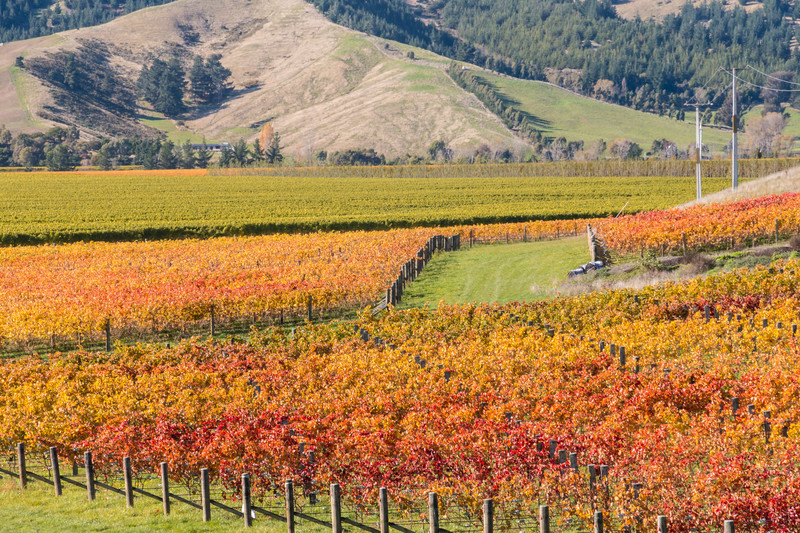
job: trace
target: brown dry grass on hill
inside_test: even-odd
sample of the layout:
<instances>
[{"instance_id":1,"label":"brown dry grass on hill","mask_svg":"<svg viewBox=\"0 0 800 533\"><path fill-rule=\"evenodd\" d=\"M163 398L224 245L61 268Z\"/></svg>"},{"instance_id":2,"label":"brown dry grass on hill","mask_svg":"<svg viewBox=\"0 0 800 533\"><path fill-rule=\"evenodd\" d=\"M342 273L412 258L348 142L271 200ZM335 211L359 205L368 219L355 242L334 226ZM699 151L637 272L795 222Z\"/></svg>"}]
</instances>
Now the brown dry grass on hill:
<instances>
[{"instance_id":1,"label":"brown dry grass on hill","mask_svg":"<svg viewBox=\"0 0 800 533\"><path fill-rule=\"evenodd\" d=\"M687 207L699 204L721 203L749 198L755 198L767 195L800 191L800 165L784 171L779 172L742 184L734 191L730 188L705 196L699 201L694 201L684 204L678 207Z\"/></svg>"},{"instance_id":2,"label":"brown dry grass on hill","mask_svg":"<svg viewBox=\"0 0 800 533\"><path fill-rule=\"evenodd\" d=\"M659 20L670 14L678 13L688 0L624 0L615 4L615 8L620 17L630 20L634 19L638 16L643 19L655 18ZM761 7L761 2L748 1L744 7L749 12ZM727 8L732 9L736 6L740 5L738 0L724 0ZM692 3L696 5L702 4L705 0L692 0Z\"/></svg>"}]
</instances>

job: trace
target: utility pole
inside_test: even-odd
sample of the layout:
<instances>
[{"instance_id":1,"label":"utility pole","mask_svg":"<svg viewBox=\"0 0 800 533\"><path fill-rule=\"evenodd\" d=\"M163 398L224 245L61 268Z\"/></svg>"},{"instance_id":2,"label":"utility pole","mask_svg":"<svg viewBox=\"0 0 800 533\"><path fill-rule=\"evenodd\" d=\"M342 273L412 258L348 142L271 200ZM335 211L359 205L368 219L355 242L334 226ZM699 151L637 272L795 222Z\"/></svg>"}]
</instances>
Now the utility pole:
<instances>
[{"instance_id":1,"label":"utility pole","mask_svg":"<svg viewBox=\"0 0 800 533\"><path fill-rule=\"evenodd\" d=\"M737 138L738 127L737 104L736 100L737 96L736 91L736 68L732 68L732 148L731 152L732 172L732 189L734 190L738 189L738 161Z\"/></svg>"},{"instance_id":2,"label":"utility pole","mask_svg":"<svg viewBox=\"0 0 800 533\"><path fill-rule=\"evenodd\" d=\"M696 194L697 200L700 200L702 196L701 175L701 171L702 149L703 145L702 136L702 129L700 119L700 105L695 105L696 119L696 152L695 156L696 166Z\"/></svg>"}]
</instances>

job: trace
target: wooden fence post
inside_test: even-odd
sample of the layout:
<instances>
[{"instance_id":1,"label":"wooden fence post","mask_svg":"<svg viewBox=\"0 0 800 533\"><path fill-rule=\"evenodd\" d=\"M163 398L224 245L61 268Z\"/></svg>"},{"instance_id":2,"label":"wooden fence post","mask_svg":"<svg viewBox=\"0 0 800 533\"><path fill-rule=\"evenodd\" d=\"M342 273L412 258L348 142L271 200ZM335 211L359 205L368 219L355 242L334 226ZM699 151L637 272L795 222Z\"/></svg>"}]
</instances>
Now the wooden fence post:
<instances>
[{"instance_id":1,"label":"wooden fence post","mask_svg":"<svg viewBox=\"0 0 800 533\"><path fill-rule=\"evenodd\" d=\"M287 533L295 533L295 528L294 503L293 486L292 480L286 480L285 485L285 497L286 519Z\"/></svg>"},{"instance_id":2,"label":"wooden fence post","mask_svg":"<svg viewBox=\"0 0 800 533\"><path fill-rule=\"evenodd\" d=\"M603 533L603 513L600 511L595 511L594 516L594 533Z\"/></svg>"},{"instance_id":3,"label":"wooden fence post","mask_svg":"<svg viewBox=\"0 0 800 533\"><path fill-rule=\"evenodd\" d=\"M163 511L165 516L170 514L169 482L169 477L168 462L160 462L160 468L162 491L162 495Z\"/></svg>"},{"instance_id":4,"label":"wooden fence post","mask_svg":"<svg viewBox=\"0 0 800 533\"><path fill-rule=\"evenodd\" d=\"M19 442L17 445L17 458L19 473L19 486L21 490L27 489L27 472L26 467L25 446L24 442Z\"/></svg>"},{"instance_id":5,"label":"wooden fence post","mask_svg":"<svg viewBox=\"0 0 800 533\"><path fill-rule=\"evenodd\" d=\"M330 485L330 503L331 515L332 533L342 533L341 514L340 486L334 483Z\"/></svg>"},{"instance_id":6,"label":"wooden fence post","mask_svg":"<svg viewBox=\"0 0 800 533\"><path fill-rule=\"evenodd\" d=\"M94 501L96 496L95 486L94 481L94 471L92 459L92 453L88 450L84 455L86 482L87 493L89 501Z\"/></svg>"},{"instance_id":7,"label":"wooden fence post","mask_svg":"<svg viewBox=\"0 0 800 533\"><path fill-rule=\"evenodd\" d=\"M764 426L765 441L766 445L770 443L771 431L771 411L764 411L763 413L764 419L763 428Z\"/></svg>"},{"instance_id":8,"label":"wooden fence post","mask_svg":"<svg viewBox=\"0 0 800 533\"><path fill-rule=\"evenodd\" d=\"M242 509L244 522L244 526L248 528L252 526L251 505L251 487L249 474L243 472L242 477L242 491L243 507Z\"/></svg>"},{"instance_id":9,"label":"wooden fence post","mask_svg":"<svg viewBox=\"0 0 800 533\"><path fill-rule=\"evenodd\" d=\"M484 499L483 504L483 533L493 533L493 524L494 518L493 499Z\"/></svg>"},{"instance_id":10,"label":"wooden fence post","mask_svg":"<svg viewBox=\"0 0 800 533\"><path fill-rule=\"evenodd\" d=\"M779 241L779 219L776 218L774 222L775 222L775 243L777 244Z\"/></svg>"},{"instance_id":11,"label":"wooden fence post","mask_svg":"<svg viewBox=\"0 0 800 533\"><path fill-rule=\"evenodd\" d=\"M379 489L379 525L381 533L389 533L389 518L388 499L387 490L384 486Z\"/></svg>"},{"instance_id":12,"label":"wooden fence post","mask_svg":"<svg viewBox=\"0 0 800 533\"><path fill-rule=\"evenodd\" d=\"M216 333L215 329L215 308L213 304L212 303L210 310L210 334L212 338Z\"/></svg>"},{"instance_id":13,"label":"wooden fence post","mask_svg":"<svg viewBox=\"0 0 800 533\"><path fill-rule=\"evenodd\" d=\"M308 322L312 322L313 301L313 298L310 294L308 298L307 308Z\"/></svg>"},{"instance_id":14,"label":"wooden fence post","mask_svg":"<svg viewBox=\"0 0 800 533\"><path fill-rule=\"evenodd\" d=\"M438 497L436 493L432 492L429 495L429 500L428 504L429 510L429 533L439 533L439 514Z\"/></svg>"},{"instance_id":15,"label":"wooden fence post","mask_svg":"<svg viewBox=\"0 0 800 533\"><path fill-rule=\"evenodd\" d=\"M546 505L539 505L539 525L540 533L550 533L550 526L549 507Z\"/></svg>"},{"instance_id":16,"label":"wooden fence post","mask_svg":"<svg viewBox=\"0 0 800 533\"><path fill-rule=\"evenodd\" d=\"M210 486L209 475L209 469L204 467L201 471L201 503L204 522L209 522L211 519Z\"/></svg>"},{"instance_id":17,"label":"wooden fence post","mask_svg":"<svg viewBox=\"0 0 800 533\"><path fill-rule=\"evenodd\" d=\"M578 469L577 454L576 452L571 452L569 455L569 460L570 468L576 473L578 473Z\"/></svg>"},{"instance_id":18,"label":"wooden fence post","mask_svg":"<svg viewBox=\"0 0 800 533\"><path fill-rule=\"evenodd\" d=\"M106 344L106 352L110 352L111 350L111 332L110 319L107 319L105 326Z\"/></svg>"},{"instance_id":19,"label":"wooden fence post","mask_svg":"<svg viewBox=\"0 0 800 533\"><path fill-rule=\"evenodd\" d=\"M562 464L567 463L567 451L563 449L558 451L558 464Z\"/></svg>"},{"instance_id":20,"label":"wooden fence post","mask_svg":"<svg viewBox=\"0 0 800 533\"><path fill-rule=\"evenodd\" d=\"M550 440L549 443L549 457L551 460L556 458L556 451L558 444L559 443L555 440Z\"/></svg>"},{"instance_id":21,"label":"wooden fence post","mask_svg":"<svg viewBox=\"0 0 800 533\"><path fill-rule=\"evenodd\" d=\"M51 466L53 476L54 488L55 496L62 496L62 484L61 480L60 471L56 447L49 447Z\"/></svg>"},{"instance_id":22,"label":"wooden fence post","mask_svg":"<svg viewBox=\"0 0 800 533\"><path fill-rule=\"evenodd\" d=\"M134 504L134 497L132 483L132 474L130 457L123 457L123 471L125 491L126 501L126 505L128 508L132 508Z\"/></svg>"},{"instance_id":23,"label":"wooden fence post","mask_svg":"<svg viewBox=\"0 0 800 533\"><path fill-rule=\"evenodd\" d=\"M735 524L733 520L725 520L724 523L724 530L723 528L724 533L735 533Z\"/></svg>"},{"instance_id":24,"label":"wooden fence post","mask_svg":"<svg viewBox=\"0 0 800 533\"><path fill-rule=\"evenodd\" d=\"M667 522L667 517L664 515L659 515L657 518L657 533L668 533Z\"/></svg>"}]
</instances>

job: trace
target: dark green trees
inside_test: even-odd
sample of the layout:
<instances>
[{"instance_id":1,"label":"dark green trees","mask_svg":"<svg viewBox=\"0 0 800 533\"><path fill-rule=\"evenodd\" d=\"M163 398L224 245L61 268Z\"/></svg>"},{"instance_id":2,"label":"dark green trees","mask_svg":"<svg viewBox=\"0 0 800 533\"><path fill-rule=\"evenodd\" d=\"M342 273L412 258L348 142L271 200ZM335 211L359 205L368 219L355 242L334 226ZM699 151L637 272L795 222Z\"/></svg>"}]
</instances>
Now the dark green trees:
<instances>
[{"instance_id":1,"label":"dark green trees","mask_svg":"<svg viewBox=\"0 0 800 533\"><path fill-rule=\"evenodd\" d=\"M149 67L145 65L142 70L137 84L140 96L152 105L155 110L169 116L175 116L186 110L183 100L186 83L184 70L177 58L171 58L168 63L156 58Z\"/></svg>"},{"instance_id":2,"label":"dark green trees","mask_svg":"<svg viewBox=\"0 0 800 533\"><path fill-rule=\"evenodd\" d=\"M138 80L139 96L151 104L155 110L171 117L178 115L186 110L185 99L188 79L189 94L195 102L203 104L219 102L231 91L230 77L231 72L221 64L221 55L215 54L205 60L201 57L196 56L187 76L179 60L175 56L166 62L157 58L148 66L143 67Z\"/></svg>"},{"instance_id":3,"label":"dark green trees","mask_svg":"<svg viewBox=\"0 0 800 533\"><path fill-rule=\"evenodd\" d=\"M231 89L229 79L232 73L220 63L222 55L214 54L204 61L202 57L196 56L194 60L188 76L190 85L190 93L195 100L202 103L209 103L222 101Z\"/></svg>"},{"instance_id":4,"label":"dark green trees","mask_svg":"<svg viewBox=\"0 0 800 533\"><path fill-rule=\"evenodd\" d=\"M70 148L63 144L59 144L46 153L46 165L49 171L72 171L78 163L77 157L74 154Z\"/></svg>"}]
</instances>

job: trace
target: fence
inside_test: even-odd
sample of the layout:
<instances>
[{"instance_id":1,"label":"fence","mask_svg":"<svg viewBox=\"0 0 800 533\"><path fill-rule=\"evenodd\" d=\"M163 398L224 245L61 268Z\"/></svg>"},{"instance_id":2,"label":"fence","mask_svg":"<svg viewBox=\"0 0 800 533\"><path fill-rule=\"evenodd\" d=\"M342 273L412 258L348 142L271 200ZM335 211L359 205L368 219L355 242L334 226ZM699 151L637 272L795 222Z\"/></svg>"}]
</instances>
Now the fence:
<instances>
[{"instance_id":1,"label":"fence","mask_svg":"<svg viewBox=\"0 0 800 533\"><path fill-rule=\"evenodd\" d=\"M85 490L89 501L96 500L98 488L123 496L128 508L134 507L137 495L161 502L164 516L170 515L173 502L181 503L201 512L203 522L210 522L213 508L241 519L246 528L251 527L258 516L284 523L287 533L294 533L300 524L306 523L329 528L335 533L356 529L370 533L418 533L427 529L429 533L453 533L443 527L438 494L432 491L428 495L427 507L417 519L405 520L396 518L400 514L391 508L388 491L384 488L379 488L375 526L370 525L346 516L340 486L334 483L330 485L329 498L321 510L329 509L329 515L298 509L293 480L285 480L282 506L256 506L251 496L251 479L248 473L241 474L241 511L212 497L209 469L203 468L199 473L199 501L187 495L174 492L170 487L169 466L165 461L160 464L159 481L160 492L156 493L136 487L129 457L123 457L121 475L123 488L98 480L94 470L92 452L85 452L83 458L84 477L80 480L77 463L73 462L71 476L62 473L57 448L49 448L47 472L37 473L28 468L25 443L17 443L15 461L9 468L0 468L0 473L16 479L20 490L26 490L30 481L38 481L52 486L54 497L61 497L66 484ZM447 517L443 520L461 530L481 531L488 533L503 529L508 520L497 520L493 499L484 499L481 515L462 520ZM591 494L603 493L609 498L609 465L589 465L584 469ZM576 453L558 449L558 441L550 440L547 452L551 460L568 466L569 475L581 475ZM539 533L550 533L553 524L549 505L538 505L538 517L528 516L522 517L538 521ZM593 513L593 533L603 533L608 525L603 510ZM658 533L668 533L667 516L661 515L655 520ZM641 484L633 483L629 488L636 500L642 488ZM724 533L734 533L734 521L724 521ZM323 503L315 491L309 500L312 505ZM644 521L636 519L640 531L645 526ZM536 451L544 451L543 442L538 442ZM769 422L765 421L768 438Z\"/></svg>"},{"instance_id":2,"label":"fence","mask_svg":"<svg viewBox=\"0 0 800 533\"><path fill-rule=\"evenodd\" d=\"M401 301L403 293L408 284L418 277L437 251L449 252L460 250L460 233L447 237L440 235L436 235L429 238L425 245L420 248L414 258L407 261L403 264L396 278L386 290L384 298L379 302L374 311L374 315L389 305L396 305Z\"/></svg>"},{"instance_id":3,"label":"fence","mask_svg":"<svg viewBox=\"0 0 800 533\"><path fill-rule=\"evenodd\" d=\"M409 284L419 276L437 251L447 252L460 250L462 233L456 233L449 237L442 235L433 236L417 251L416 255L401 266L397 276L387 288L384 296L378 303L374 311L374 315L389 305L396 305L401 302L403 293ZM518 231L513 233L509 230L499 234L489 234L483 237L478 237L475 230L471 229L466 237L470 248L478 244L487 244L537 241L559 239L578 235L578 222L576 221L563 231L557 225L551 233L542 233L529 237L527 227L523 226L521 233Z\"/></svg>"}]
</instances>

